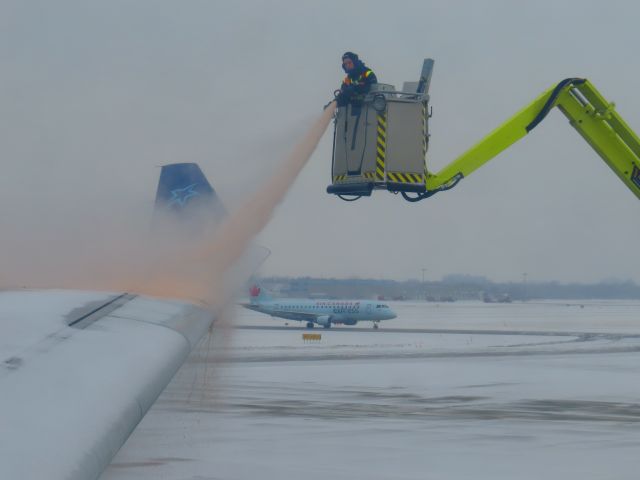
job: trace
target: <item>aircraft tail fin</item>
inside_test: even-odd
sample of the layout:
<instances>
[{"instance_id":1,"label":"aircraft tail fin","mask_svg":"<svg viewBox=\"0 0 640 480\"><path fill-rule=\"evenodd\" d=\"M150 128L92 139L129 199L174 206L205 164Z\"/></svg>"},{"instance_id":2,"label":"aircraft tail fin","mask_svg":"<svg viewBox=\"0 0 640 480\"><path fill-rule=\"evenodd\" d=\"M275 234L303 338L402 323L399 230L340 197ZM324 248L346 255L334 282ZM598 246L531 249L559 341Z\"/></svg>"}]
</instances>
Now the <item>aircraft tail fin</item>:
<instances>
[{"instance_id":1,"label":"aircraft tail fin","mask_svg":"<svg viewBox=\"0 0 640 480\"><path fill-rule=\"evenodd\" d=\"M200 168L197 163L176 163L162 166L155 199L154 223L157 223L157 217L169 218L174 221L191 222L195 225L210 224L217 225L227 214L226 210L220 199Z\"/></svg>"},{"instance_id":2,"label":"aircraft tail fin","mask_svg":"<svg viewBox=\"0 0 640 480\"><path fill-rule=\"evenodd\" d=\"M258 304L266 300L270 300L272 298L264 289L257 285L253 285L249 291L251 304Z\"/></svg>"}]
</instances>

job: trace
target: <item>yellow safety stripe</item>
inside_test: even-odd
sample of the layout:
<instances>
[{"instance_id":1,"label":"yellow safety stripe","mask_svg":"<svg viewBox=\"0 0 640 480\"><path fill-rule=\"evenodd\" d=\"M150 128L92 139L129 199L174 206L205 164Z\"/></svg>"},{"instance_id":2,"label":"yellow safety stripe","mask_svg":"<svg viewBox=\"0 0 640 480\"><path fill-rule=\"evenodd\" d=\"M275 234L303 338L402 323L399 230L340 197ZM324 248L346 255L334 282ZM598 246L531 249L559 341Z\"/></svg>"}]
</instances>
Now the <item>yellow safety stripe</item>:
<instances>
[{"instance_id":1,"label":"yellow safety stripe","mask_svg":"<svg viewBox=\"0 0 640 480\"><path fill-rule=\"evenodd\" d=\"M424 183L424 176L420 174L409 173L405 172L387 172L387 177L392 181L398 183Z\"/></svg>"},{"instance_id":2,"label":"yellow safety stripe","mask_svg":"<svg viewBox=\"0 0 640 480\"><path fill-rule=\"evenodd\" d=\"M377 172L376 172L370 171L372 172L363 172L362 175L364 178L372 180L376 180ZM336 183L341 182L347 179L349 175L343 174L341 175L337 175L333 176L333 182ZM384 174L384 172L382 172L382 177Z\"/></svg>"},{"instance_id":3,"label":"yellow safety stripe","mask_svg":"<svg viewBox=\"0 0 640 480\"><path fill-rule=\"evenodd\" d=\"M386 156L386 112L377 115L377 129L376 152L376 179L380 181L384 181L385 164Z\"/></svg>"},{"instance_id":4,"label":"yellow safety stripe","mask_svg":"<svg viewBox=\"0 0 640 480\"><path fill-rule=\"evenodd\" d=\"M367 70L367 71L360 75L357 79L353 80L347 75L344 80L343 83L346 85L355 84L357 85L361 83L373 73L372 70Z\"/></svg>"},{"instance_id":5,"label":"yellow safety stripe","mask_svg":"<svg viewBox=\"0 0 640 480\"><path fill-rule=\"evenodd\" d=\"M346 173L341 175L337 175L333 177L333 181L334 183L342 181L346 179L347 177Z\"/></svg>"}]
</instances>

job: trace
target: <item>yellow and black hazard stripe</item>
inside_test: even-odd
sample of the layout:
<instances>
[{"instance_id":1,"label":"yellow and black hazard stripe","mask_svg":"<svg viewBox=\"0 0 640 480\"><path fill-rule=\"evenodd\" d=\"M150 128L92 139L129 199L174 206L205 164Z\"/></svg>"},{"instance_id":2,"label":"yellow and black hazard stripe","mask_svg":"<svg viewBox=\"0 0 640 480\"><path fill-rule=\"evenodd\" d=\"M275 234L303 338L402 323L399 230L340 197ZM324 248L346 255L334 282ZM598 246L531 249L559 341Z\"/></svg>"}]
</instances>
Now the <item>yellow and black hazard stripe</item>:
<instances>
[{"instance_id":1,"label":"yellow and black hazard stripe","mask_svg":"<svg viewBox=\"0 0 640 480\"><path fill-rule=\"evenodd\" d=\"M424 183L424 176L420 174L416 174L403 172L387 172L387 176L390 181L397 183Z\"/></svg>"},{"instance_id":2,"label":"yellow and black hazard stripe","mask_svg":"<svg viewBox=\"0 0 640 480\"><path fill-rule=\"evenodd\" d=\"M423 125L422 132L423 132L422 139L422 145L424 168L424 174L423 178L425 183L428 176L427 164L426 163L427 143L428 133L427 128L428 116L427 107L427 103L423 101L422 106L422 127Z\"/></svg>"},{"instance_id":3,"label":"yellow and black hazard stripe","mask_svg":"<svg viewBox=\"0 0 640 480\"><path fill-rule=\"evenodd\" d=\"M365 172L361 174L363 178L370 180L376 180L376 172ZM333 182L336 183L341 182L347 179L349 175L343 174L341 175L337 175L333 177Z\"/></svg>"},{"instance_id":4,"label":"yellow and black hazard stripe","mask_svg":"<svg viewBox=\"0 0 640 480\"><path fill-rule=\"evenodd\" d=\"M347 178L347 175L345 174L341 174L343 175L337 175L333 177L333 183L341 182Z\"/></svg>"},{"instance_id":5,"label":"yellow and black hazard stripe","mask_svg":"<svg viewBox=\"0 0 640 480\"><path fill-rule=\"evenodd\" d=\"M386 112L377 115L377 131L376 154L376 179L384 182L385 174L386 144L387 135L386 130L387 126L386 121L387 119Z\"/></svg>"}]
</instances>

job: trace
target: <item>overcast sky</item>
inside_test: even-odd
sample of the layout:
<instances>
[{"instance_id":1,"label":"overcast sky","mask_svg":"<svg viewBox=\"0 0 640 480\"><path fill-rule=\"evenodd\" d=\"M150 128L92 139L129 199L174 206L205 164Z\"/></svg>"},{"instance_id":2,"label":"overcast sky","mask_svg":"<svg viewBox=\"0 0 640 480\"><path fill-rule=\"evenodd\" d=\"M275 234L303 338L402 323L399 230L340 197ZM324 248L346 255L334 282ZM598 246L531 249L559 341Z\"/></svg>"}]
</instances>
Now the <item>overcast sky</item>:
<instances>
[{"instance_id":1,"label":"overcast sky","mask_svg":"<svg viewBox=\"0 0 640 480\"><path fill-rule=\"evenodd\" d=\"M55 255L56 241L68 243L74 240L51 232L124 228L132 222L144 222L151 213L160 164L198 161L225 203L234 208L262 182L312 122L341 81L340 56L346 49L358 52L382 82L400 86L404 80L416 80L424 57L434 58L429 169L437 171L550 86L568 76L588 76L634 129L640 133L638 3L589 0L579 2L535 1L304 2L140 1L66 2L3 0L0 4L0 199L3 256L20 256L20 243L30 236ZM330 131L258 241L273 250L263 274L420 279L422 267L433 281L448 273L480 274L495 280L521 280L524 271L531 281L553 280L589 282L612 278L640 280L638 251L640 203L556 110L529 136L459 184L455 189L414 205L384 191L349 205L325 193L331 170L331 138Z\"/></svg>"}]
</instances>

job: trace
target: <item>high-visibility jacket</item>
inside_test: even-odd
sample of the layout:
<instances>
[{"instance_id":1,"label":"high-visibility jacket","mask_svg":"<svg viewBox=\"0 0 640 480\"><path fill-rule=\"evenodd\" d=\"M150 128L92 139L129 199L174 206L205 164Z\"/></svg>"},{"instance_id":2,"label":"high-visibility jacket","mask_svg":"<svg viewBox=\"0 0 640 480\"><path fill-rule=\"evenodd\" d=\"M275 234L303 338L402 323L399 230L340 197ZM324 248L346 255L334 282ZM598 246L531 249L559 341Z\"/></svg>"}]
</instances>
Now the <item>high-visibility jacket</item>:
<instances>
[{"instance_id":1,"label":"high-visibility jacket","mask_svg":"<svg viewBox=\"0 0 640 480\"><path fill-rule=\"evenodd\" d=\"M377 83L377 78L373 71L366 67L359 75L355 76L347 75L343 81L340 89L340 93L338 97L338 106L343 106L350 102L360 102L371 89L371 85Z\"/></svg>"}]
</instances>

